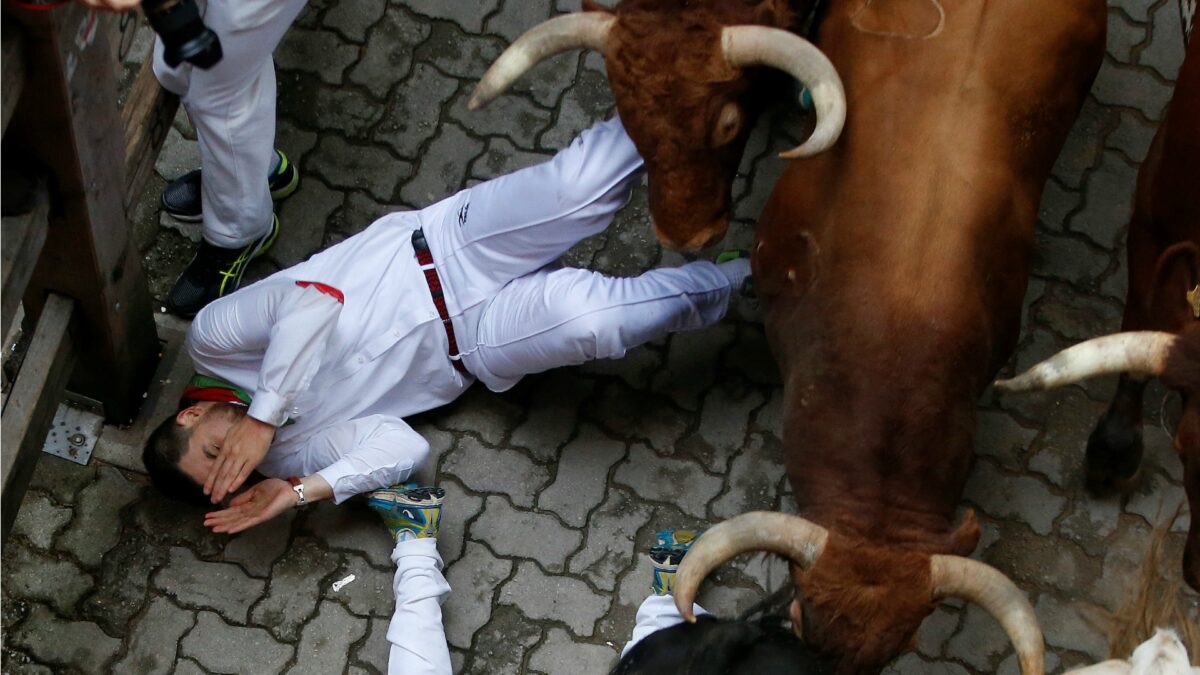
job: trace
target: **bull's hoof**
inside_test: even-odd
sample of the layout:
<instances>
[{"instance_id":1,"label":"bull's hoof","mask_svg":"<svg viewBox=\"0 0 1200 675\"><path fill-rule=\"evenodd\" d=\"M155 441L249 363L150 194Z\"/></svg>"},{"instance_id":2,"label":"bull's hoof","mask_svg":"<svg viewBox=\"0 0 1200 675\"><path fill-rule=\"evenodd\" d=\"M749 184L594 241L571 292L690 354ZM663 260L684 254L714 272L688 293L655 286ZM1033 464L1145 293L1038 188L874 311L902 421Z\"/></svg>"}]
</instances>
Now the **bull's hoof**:
<instances>
[{"instance_id":1,"label":"bull's hoof","mask_svg":"<svg viewBox=\"0 0 1200 675\"><path fill-rule=\"evenodd\" d=\"M1114 492L1129 493L1138 483L1143 453L1141 426L1133 426L1125 419L1117 415L1106 414L1089 437L1086 453L1086 483L1088 490L1095 494L1110 494Z\"/></svg>"}]
</instances>

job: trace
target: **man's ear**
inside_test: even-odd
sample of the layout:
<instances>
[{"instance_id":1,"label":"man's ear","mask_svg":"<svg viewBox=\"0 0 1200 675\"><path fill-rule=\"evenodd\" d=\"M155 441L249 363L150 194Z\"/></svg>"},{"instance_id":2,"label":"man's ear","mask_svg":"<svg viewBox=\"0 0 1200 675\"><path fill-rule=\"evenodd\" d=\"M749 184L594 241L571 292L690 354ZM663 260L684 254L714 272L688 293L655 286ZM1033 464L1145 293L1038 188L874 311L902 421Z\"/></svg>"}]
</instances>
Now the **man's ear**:
<instances>
[{"instance_id":1,"label":"man's ear","mask_svg":"<svg viewBox=\"0 0 1200 675\"><path fill-rule=\"evenodd\" d=\"M196 405L191 405L179 411L175 418L177 424L182 427L187 428L192 428L206 412L206 408Z\"/></svg>"}]
</instances>

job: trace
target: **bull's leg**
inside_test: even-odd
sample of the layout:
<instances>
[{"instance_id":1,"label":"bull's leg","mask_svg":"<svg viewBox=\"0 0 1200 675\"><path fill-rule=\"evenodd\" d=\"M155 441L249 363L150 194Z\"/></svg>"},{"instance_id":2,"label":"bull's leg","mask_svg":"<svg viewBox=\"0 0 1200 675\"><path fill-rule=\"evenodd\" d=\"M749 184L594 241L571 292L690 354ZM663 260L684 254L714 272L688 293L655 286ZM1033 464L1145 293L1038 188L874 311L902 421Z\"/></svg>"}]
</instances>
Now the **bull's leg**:
<instances>
[{"instance_id":1,"label":"bull's leg","mask_svg":"<svg viewBox=\"0 0 1200 675\"><path fill-rule=\"evenodd\" d=\"M1116 395L1089 438L1086 452L1087 486L1090 491L1101 493L1116 490L1125 490L1132 486L1138 474L1143 454L1142 427L1142 414L1143 398L1146 382L1127 375L1121 375Z\"/></svg>"}]
</instances>

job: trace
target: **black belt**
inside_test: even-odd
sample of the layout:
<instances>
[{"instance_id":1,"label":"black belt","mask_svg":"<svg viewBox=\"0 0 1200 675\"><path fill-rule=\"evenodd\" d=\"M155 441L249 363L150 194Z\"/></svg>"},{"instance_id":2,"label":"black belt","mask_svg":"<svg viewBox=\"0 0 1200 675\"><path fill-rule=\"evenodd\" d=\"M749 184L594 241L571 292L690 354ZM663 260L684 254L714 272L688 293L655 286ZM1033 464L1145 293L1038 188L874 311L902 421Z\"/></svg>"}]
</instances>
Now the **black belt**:
<instances>
[{"instance_id":1,"label":"black belt","mask_svg":"<svg viewBox=\"0 0 1200 675\"><path fill-rule=\"evenodd\" d=\"M455 333L449 316L442 285L434 264L433 258L421 227L413 230L412 241L418 263L422 268L428 287L448 338L449 353L453 367L465 376L470 374L458 358L459 354Z\"/></svg>"}]
</instances>

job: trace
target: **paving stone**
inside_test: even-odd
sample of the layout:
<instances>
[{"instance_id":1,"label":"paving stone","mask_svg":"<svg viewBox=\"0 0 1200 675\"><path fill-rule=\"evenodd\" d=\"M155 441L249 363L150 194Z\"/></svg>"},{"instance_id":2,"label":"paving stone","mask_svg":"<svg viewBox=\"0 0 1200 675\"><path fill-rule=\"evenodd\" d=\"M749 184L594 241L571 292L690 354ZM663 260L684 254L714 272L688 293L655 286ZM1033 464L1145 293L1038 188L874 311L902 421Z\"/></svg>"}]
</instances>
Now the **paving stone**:
<instances>
[{"instance_id":1,"label":"paving stone","mask_svg":"<svg viewBox=\"0 0 1200 675\"><path fill-rule=\"evenodd\" d=\"M941 656L948 641L957 630L960 620L959 612L942 605L923 620L916 636L916 648L922 654L931 658L937 658Z\"/></svg>"},{"instance_id":2,"label":"paving stone","mask_svg":"<svg viewBox=\"0 0 1200 675\"><path fill-rule=\"evenodd\" d=\"M225 561L239 564L251 576L264 577L269 575L271 567L288 548L291 530L296 514L295 510L287 511L266 523L234 535L225 548L223 557Z\"/></svg>"},{"instance_id":3,"label":"paving stone","mask_svg":"<svg viewBox=\"0 0 1200 675\"><path fill-rule=\"evenodd\" d=\"M6 593L25 600L42 602L52 606L60 615L75 616L75 604L94 586L94 579L68 560L55 559L14 543L8 543L5 550L4 563L5 572L3 582Z\"/></svg>"},{"instance_id":4,"label":"paving stone","mask_svg":"<svg viewBox=\"0 0 1200 675\"><path fill-rule=\"evenodd\" d=\"M582 428L579 435L564 448L557 462L557 471L553 482L539 496L537 504L540 509L554 512L569 525L580 527L584 525L591 510L600 504L604 497L609 470L625 454L625 445L606 436L593 426L587 425Z\"/></svg>"},{"instance_id":5,"label":"paving stone","mask_svg":"<svg viewBox=\"0 0 1200 675\"><path fill-rule=\"evenodd\" d=\"M138 673L139 675L164 674L171 672L176 660L176 646L185 633L196 623L192 613L178 608L164 598L160 597L152 601L146 613L131 629L128 650L124 657L115 665L114 672Z\"/></svg>"},{"instance_id":6,"label":"paving stone","mask_svg":"<svg viewBox=\"0 0 1200 675\"><path fill-rule=\"evenodd\" d=\"M1032 261L1031 273L1035 276L1077 283L1090 283L1098 280L1108 269L1110 262L1109 254L1099 250L1080 236L1060 236L1039 232L1035 239L1034 253Z\"/></svg>"},{"instance_id":7,"label":"paving stone","mask_svg":"<svg viewBox=\"0 0 1200 675\"><path fill-rule=\"evenodd\" d=\"M1075 596L1081 594L1093 580L1101 574L1102 570L1099 560L1091 557L1079 546L1065 540L1034 536L1025 529L1006 524L1003 528L1002 545L991 546L982 560L1005 573L1023 588L1035 587L1057 589L1066 595Z\"/></svg>"},{"instance_id":8,"label":"paving stone","mask_svg":"<svg viewBox=\"0 0 1200 675\"><path fill-rule=\"evenodd\" d=\"M1092 95L1103 105L1130 107L1138 110L1149 119L1157 121L1162 119L1162 115L1171 97L1171 87L1158 80L1151 70L1121 65L1106 58L1101 66L1092 89Z\"/></svg>"},{"instance_id":9,"label":"paving stone","mask_svg":"<svg viewBox=\"0 0 1200 675\"><path fill-rule=\"evenodd\" d=\"M470 175L479 180L485 180L509 174L521 169L547 162L554 156L549 153L539 152L527 152L518 148L505 138L493 138L488 140L485 152L472 163Z\"/></svg>"},{"instance_id":10,"label":"paving stone","mask_svg":"<svg viewBox=\"0 0 1200 675\"><path fill-rule=\"evenodd\" d=\"M276 147L284 151L285 155L294 163L303 166L305 159L315 146L317 142L317 134L297 127L285 119L279 118L276 125ZM305 178L302 171L301 182L303 188Z\"/></svg>"},{"instance_id":11,"label":"paving stone","mask_svg":"<svg viewBox=\"0 0 1200 675\"><path fill-rule=\"evenodd\" d=\"M555 626L546 632L546 640L532 652L529 662L530 669L550 674L571 672L590 673L598 673L607 672L613 665L620 653L617 648L573 641L569 633Z\"/></svg>"},{"instance_id":12,"label":"paving stone","mask_svg":"<svg viewBox=\"0 0 1200 675\"><path fill-rule=\"evenodd\" d=\"M190 223L177 220L164 211L158 212L158 226L164 229L175 231L194 244L199 244L203 237L203 223Z\"/></svg>"},{"instance_id":13,"label":"paving stone","mask_svg":"<svg viewBox=\"0 0 1200 675\"><path fill-rule=\"evenodd\" d=\"M1086 439L1105 410L1107 405L1089 399L1077 389L1063 389L1055 399L1053 406L1044 408L1045 432L1036 445L1036 449L1029 462L1029 468L1044 474L1056 485L1081 484L1084 468Z\"/></svg>"},{"instance_id":14,"label":"paving stone","mask_svg":"<svg viewBox=\"0 0 1200 675\"><path fill-rule=\"evenodd\" d=\"M1089 608L1078 602L1066 603L1048 594L1043 594L1038 600L1035 609L1047 644L1054 647L1084 652L1091 658L1093 663L1101 661L1107 657L1107 640L1086 617L1090 614Z\"/></svg>"},{"instance_id":15,"label":"paving stone","mask_svg":"<svg viewBox=\"0 0 1200 675\"><path fill-rule=\"evenodd\" d=\"M1170 480L1178 482L1183 481L1183 465L1178 452L1174 449L1173 438L1161 429L1150 422L1143 427L1143 458L1144 466L1148 468L1157 468L1164 472ZM1153 401L1153 397L1147 400Z\"/></svg>"},{"instance_id":16,"label":"paving stone","mask_svg":"<svg viewBox=\"0 0 1200 675\"><path fill-rule=\"evenodd\" d=\"M654 390L669 395L676 404L687 410L698 410L702 395L716 382L716 366L719 353L733 341L737 330L729 324L720 324L701 331L691 331L672 335L665 369L656 375Z\"/></svg>"},{"instance_id":17,"label":"paving stone","mask_svg":"<svg viewBox=\"0 0 1200 675\"><path fill-rule=\"evenodd\" d=\"M734 372L752 383L765 386L768 392L782 386L782 380L777 362L773 359L762 325L743 323L737 326L737 340L724 354L723 362L726 370Z\"/></svg>"},{"instance_id":18,"label":"paving stone","mask_svg":"<svg viewBox=\"0 0 1200 675\"><path fill-rule=\"evenodd\" d=\"M1117 61L1123 63L1133 63L1132 51L1134 47L1142 43L1147 37L1147 27L1129 21L1121 12L1110 9L1108 13L1108 17L1106 47L1109 54Z\"/></svg>"},{"instance_id":19,"label":"paving stone","mask_svg":"<svg viewBox=\"0 0 1200 675\"><path fill-rule=\"evenodd\" d=\"M447 569L446 578L453 590L446 598L442 606L447 639L450 645L466 649L470 647L476 631L488 621L493 601L496 596L498 585L512 573L513 562L497 558L485 547L475 542L468 542L462 557Z\"/></svg>"},{"instance_id":20,"label":"paving stone","mask_svg":"<svg viewBox=\"0 0 1200 675\"><path fill-rule=\"evenodd\" d=\"M914 653L909 653L902 656L882 670L883 675L966 675L970 672L959 664L950 662L929 663Z\"/></svg>"},{"instance_id":21,"label":"paving stone","mask_svg":"<svg viewBox=\"0 0 1200 675\"><path fill-rule=\"evenodd\" d=\"M298 70L318 76L325 84L342 85L345 70L357 61L359 50L357 46L342 42L336 34L330 31L315 31L294 27L288 31L274 53L275 66L281 70ZM361 4L360 2L338 3L335 8L346 6L350 7Z\"/></svg>"},{"instance_id":22,"label":"paving stone","mask_svg":"<svg viewBox=\"0 0 1200 675\"><path fill-rule=\"evenodd\" d=\"M200 152L198 142L191 140L185 139L179 131L172 127L168 130L166 138L155 162L155 172L167 181L173 180L199 167L200 163Z\"/></svg>"},{"instance_id":23,"label":"paving stone","mask_svg":"<svg viewBox=\"0 0 1200 675\"><path fill-rule=\"evenodd\" d=\"M571 577L546 574L529 561L518 564L517 574L500 588L499 603L515 605L525 616L535 620L551 620L565 623L574 634L587 638L593 634L596 623L607 611L611 601L591 590L585 583Z\"/></svg>"},{"instance_id":24,"label":"paving stone","mask_svg":"<svg viewBox=\"0 0 1200 675\"><path fill-rule=\"evenodd\" d=\"M197 623L180 644L180 654L193 659L206 670L216 673L245 673L246 664L254 664L255 673L280 673L291 657L293 650L289 647L275 642L267 631L262 628L231 626L214 613L201 610L197 616Z\"/></svg>"},{"instance_id":25,"label":"paving stone","mask_svg":"<svg viewBox=\"0 0 1200 675\"><path fill-rule=\"evenodd\" d=\"M173 675L208 675L196 662L190 659L182 659L177 662Z\"/></svg>"},{"instance_id":26,"label":"paving stone","mask_svg":"<svg viewBox=\"0 0 1200 675\"><path fill-rule=\"evenodd\" d=\"M332 213L343 204L344 193L331 190L315 177L311 177L302 184L300 189L281 205L279 212L282 232L268 252L268 256L281 268L290 267L306 259L320 249L326 226Z\"/></svg>"},{"instance_id":27,"label":"paving stone","mask_svg":"<svg viewBox=\"0 0 1200 675\"><path fill-rule=\"evenodd\" d=\"M167 562L169 555L167 548L154 544L150 538L140 532L126 533L119 543L104 558L95 592L86 599L83 605L83 613L85 617L98 623L108 634L125 635L134 618L143 608L147 600L151 574Z\"/></svg>"},{"instance_id":28,"label":"paving stone","mask_svg":"<svg viewBox=\"0 0 1200 675\"><path fill-rule=\"evenodd\" d=\"M452 124L443 124L438 135L430 143L414 175L401 189L401 197L406 203L418 208L423 208L455 193L463 187L467 169L473 159L483 151L484 143L470 137L459 126Z\"/></svg>"},{"instance_id":29,"label":"paving stone","mask_svg":"<svg viewBox=\"0 0 1200 675\"><path fill-rule=\"evenodd\" d=\"M1190 521L1187 508L1187 498L1182 486L1172 483L1156 471L1144 476L1142 483L1126 502L1125 512L1141 516L1152 526L1164 521L1175 512L1177 505L1183 504L1183 516L1175 522L1172 531L1185 532Z\"/></svg>"},{"instance_id":30,"label":"paving stone","mask_svg":"<svg viewBox=\"0 0 1200 675\"><path fill-rule=\"evenodd\" d=\"M361 44L366 40L368 29L375 25L383 17L386 5L385 0L341 0L332 5L322 18L323 24L338 31L348 39Z\"/></svg>"},{"instance_id":31,"label":"paving stone","mask_svg":"<svg viewBox=\"0 0 1200 675\"><path fill-rule=\"evenodd\" d=\"M393 543L390 536L377 515L360 503L347 502L340 505L325 503L320 504L306 515L304 525L331 550L343 550L363 555L372 565L383 568L390 568Z\"/></svg>"},{"instance_id":32,"label":"paving stone","mask_svg":"<svg viewBox=\"0 0 1200 675\"><path fill-rule=\"evenodd\" d=\"M353 651L353 660L368 666L381 673L387 673L391 644L385 639L390 619L377 618L369 620L366 640Z\"/></svg>"},{"instance_id":33,"label":"paving stone","mask_svg":"<svg viewBox=\"0 0 1200 675\"><path fill-rule=\"evenodd\" d=\"M50 548L57 533L70 521L72 514L70 509L57 506L46 496L38 493L27 493L23 500L17 517L13 524L13 532L26 540L36 548L46 550Z\"/></svg>"},{"instance_id":34,"label":"paving stone","mask_svg":"<svg viewBox=\"0 0 1200 675\"><path fill-rule=\"evenodd\" d=\"M1101 246L1112 248L1127 226L1132 212L1133 198L1136 181L1136 169L1117 153L1105 152L1097 170L1088 176L1085 192L1085 207L1071 217L1068 223L1070 230L1086 235Z\"/></svg>"},{"instance_id":35,"label":"paving stone","mask_svg":"<svg viewBox=\"0 0 1200 675\"><path fill-rule=\"evenodd\" d=\"M476 635L472 656L470 670L495 675L522 675L526 672L522 665L527 651L542 639L542 629L536 624L531 622L513 607L500 606L493 611L490 620Z\"/></svg>"},{"instance_id":36,"label":"paving stone","mask_svg":"<svg viewBox=\"0 0 1200 675\"><path fill-rule=\"evenodd\" d=\"M964 613L964 618L960 629L947 644L947 655L961 660L981 672L990 672L999 656L1011 648L1011 644L1003 629L992 615L977 605L969 604Z\"/></svg>"},{"instance_id":37,"label":"paving stone","mask_svg":"<svg viewBox=\"0 0 1200 675\"><path fill-rule=\"evenodd\" d=\"M186 546L202 557L214 557L220 554L228 537L213 533L202 525L206 509L168 499L152 488L143 492L143 498L132 506L132 523L153 544L161 546Z\"/></svg>"},{"instance_id":38,"label":"paving stone","mask_svg":"<svg viewBox=\"0 0 1200 675\"><path fill-rule=\"evenodd\" d=\"M552 515L514 509L503 498L492 496L487 498L482 512L471 527L471 537L484 543L499 555L521 557L536 560L551 572L563 571L567 556L578 547L582 539L581 533L562 526Z\"/></svg>"},{"instance_id":39,"label":"paving stone","mask_svg":"<svg viewBox=\"0 0 1200 675\"><path fill-rule=\"evenodd\" d=\"M1075 497L1073 509L1060 523L1060 532L1081 546L1090 555L1102 555L1107 545L1106 539L1117 529L1121 510L1119 497L1115 496L1100 497L1088 494L1080 494Z\"/></svg>"},{"instance_id":40,"label":"paving stone","mask_svg":"<svg viewBox=\"0 0 1200 675\"><path fill-rule=\"evenodd\" d=\"M1130 18L1135 22L1142 23L1146 23L1150 21L1149 9L1152 4L1135 0L1110 0L1108 3L1110 8L1119 8Z\"/></svg>"},{"instance_id":41,"label":"paving stone","mask_svg":"<svg viewBox=\"0 0 1200 675\"><path fill-rule=\"evenodd\" d=\"M1015 518L1027 524L1038 534L1045 535L1050 533L1054 519L1064 510L1066 502L1064 498L1054 494L1039 480L1025 476L1010 476L997 469L990 461L981 458L977 461L966 486L965 497L979 506L985 512L993 516Z\"/></svg>"},{"instance_id":42,"label":"paving stone","mask_svg":"<svg viewBox=\"0 0 1200 675\"><path fill-rule=\"evenodd\" d=\"M255 624L265 626L281 641L294 642L300 635L301 629L314 613L323 590L323 582L332 576L339 563L338 557L320 549L313 540L305 538L296 540L285 555L273 566L266 593L261 589L249 600L254 603L251 617Z\"/></svg>"},{"instance_id":43,"label":"paving stone","mask_svg":"<svg viewBox=\"0 0 1200 675\"><path fill-rule=\"evenodd\" d=\"M1012 653L1006 658L1002 662L1000 666L996 671L996 675L1022 675L1016 654ZM1060 672L1060 660L1057 654L1050 650L1045 653L1045 673L1052 673Z\"/></svg>"},{"instance_id":44,"label":"paving stone","mask_svg":"<svg viewBox=\"0 0 1200 675\"><path fill-rule=\"evenodd\" d=\"M94 623L65 621L57 617L48 609L41 605L33 605L28 618L15 630L5 636L6 643L24 650L40 662L54 666L69 668L85 673L106 672L105 666L121 649L120 641L106 635Z\"/></svg>"},{"instance_id":45,"label":"paving stone","mask_svg":"<svg viewBox=\"0 0 1200 675\"><path fill-rule=\"evenodd\" d=\"M448 410L448 414L442 415L437 421L438 426L451 431L471 432L477 435L486 443L499 446L504 440L508 432L521 417L524 411L518 406L498 395L481 387L470 389L451 406L442 410Z\"/></svg>"},{"instance_id":46,"label":"paving stone","mask_svg":"<svg viewBox=\"0 0 1200 675\"><path fill-rule=\"evenodd\" d=\"M54 675L54 671L43 665L28 661L28 657L18 653L4 650L4 672L8 675Z\"/></svg>"},{"instance_id":47,"label":"paving stone","mask_svg":"<svg viewBox=\"0 0 1200 675\"><path fill-rule=\"evenodd\" d=\"M340 605L329 601L321 603L316 618L305 624L296 654L296 665L287 672L299 675L309 673L318 675L328 673L343 672L346 668L350 646L365 634L367 620L354 617Z\"/></svg>"},{"instance_id":48,"label":"paving stone","mask_svg":"<svg viewBox=\"0 0 1200 675\"><path fill-rule=\"evenodd\" d=\"M1078 192L1067 189L1053 179L1046 182L1039 208L1039 225L1043 226L1056 232L1064 231L1067 217L1082 206L1082 197ZM1116 135L1115 131L1110 137L1110 141Z\"/></svg>"},{"instance_id":49,"label":"paving stone","mask_svg":"<svg viewBox=\"0 0 1200 675\"><path fill-rule=\"evenodd\" d=\"M1135 162L1142 162L1145 158L1157 129L1156 126L1144 121L1135 113L1123 110L1120 114L1120 122L1118 126L1108 137L1107 144L1109 148L1122 151L1128 158Z\"/></svg>"},{"instance_id":50,"label":"paving stone","mask_svg":"<svg viewBox=\"0 0 1200 675\"><path fill-rule=\"evenodd\" d=\"M631 559L637 556L638 550L636 543L637 533L650 521L654 509L621 490L611 489L605 503L591 515L584 530L585 542L582 548L570 557L568 568L572 574L581 575L596 587L606 591L615 590L619 574L628 567Z\"/></svg>"},{"instance_id":51,"label":"paving stone","mask_svg":"<svg viewBox=\"0 0 1200 675\"><path fill-rule=\"evenodd\" d=\"M1117 533L1109 538L1099 555L1103 555L1103 573L1095 578L1088 595L1090 599L1110 611L1115 611L1125 603L1131 591L1130 580L1139 578L1143 570L1147 548L1151 535L1151 530L1144 520L1135 516L1119 515L1117 522Z\"/></svg>"},{"instance_id":52,"label":"paving stone","mask_svg":"<svg viewBox=\"0 0 1200 675\"><path fill-rule=\"evenodd\" d=\"M1153 68L1164 79L1174 81L1177 77L1186 52L1179 3L1164 3L1153 10L1153 33L1154 39L1141 50L1136 60L1139 64Z\"/></svg>"},{"instance_id":53,"label":"paving stone","mask_svg":"<svg viewBox=\"0 0 1200 675\"><path fill-rule=\"evenodd\" d=\"M706 396L700 415L700 423L696 433L699 439L707 448L700 458L708 470L719 473L725 473L731 457L745 448L749 423L752 413L764 403L765 399L758 391L727 385L715 386Z\"/></svg>"},{"instance_id":54,"label":"paving stone","mask_svg":"<svg viewBox=\"0 0 1200 675\"><path fill-rule=\"evenodd\" d=\"M1122 309L1115 304L1096 297L1072 292L1063 286L1052 285L1033 313L1033 320L1048 325L1053 325L1058 333L1062 334L1073 342L1085 340L1095 336L1114 332L1119 329Z\"/></svg>"},{"instance_id":55,"label":"paving stone","mask_svg":"<svg viewBox=\"0 0 1200 675\"><path fill-rule=\"evenodd\" d=\"M353 573L355 580L344 586L338 591L332 591L331 584L326 583L321 586L322 597L326 600L341 603L353 614L360 616L381 617L389 617L394 613L395 601L393 583L395 568L380 569L370 566L362 557L346 555L341 565L331 577L336 580L344 578Z\"/></svg>"},{"instance_id":56,"label":"paving stone","mask_svg":"<svg viewBox=\"0 0 1200 675\"><path fill-rule=\"evenodd\" d=\"M469 91L460 89L459 94L450 102L449 117L479 136L502 136L508 138L515 146L528 150L537 149L536 140L539 134L546 130L552 122L552 114L526 99L513 93L507 93L495 99L485 107L472 111L466 109Z\"/></svg>"},{"instance_id":57,"label":"paving stone","mask_svg":"<svg viewBox=\"0 0 1200 675\"><path fill-rule=\"evenodd\" d=\"M439 527L438 547L444 562L448 565L459 558L462 554L466 540L467 523L478 515L483 505L483 498L466 492L458 483L452 480L436 480L437 484L446 490L446 497Z\"/></svg>"},{"instance_id":58,"label":"paving stone","mask_svg":"<svg viewBox=\"0 0 1200 675\"><path fill-rule=\"evenodd\" d=\"M455 477L465 486L474 491L508 495L517 506L532 507L537 492L550 480L548 468L534 463L522 453L509 449L487 447L471 436L463 436L456 448L442 462L441 470Z\"/></svg>"},{"instance_id":59,"label":"paving stone","mask_svg":"<svg viewBox=\"0 0 1200 675\"><path fill-rule=\"evenodd\" d=\"M335 211L328 222L327 230L339 233L347 237L354 235L366 229L384 215L400 209L390 206L381 204L373 200L363 191L354 190L346 192L345 199L340 210Z\"/></svg>"},{"instance_id":60,"label":"paving stone","mask_svg":"<svg viewBox=\"0 0 1200 675\"><path fill-rule=\"evenodd\" d=\"M98 473L97 465L81 466L60 458L52 457L38 462L30 482L30 489L44 492L50 495L53 501L60 505L71 505L76 503L77 498L88 484L96 480Z\"/></svg>"},{"instance_id":61,"label":"paving stone","mask_svg":"<svg viewBox=\"0 0 1200 675\"><path fill-rule=\"evenodd\" d=\"M712 516L727 519L746 512L757 510L773 510L777 497L774 485L785 472L778 442L774 438L752 433L744 451L734 456L728 474L728 490L711 504Z\"/></svg>"},{"instance_id":62,"label":"paving stone","mask_svg":"<svg viewBox=\"0 0 1200 675\"><path fill-rule=\"evenodd\" d=\"M323 85L315 76L295 71L280 76L281 81L287 80L280 88L286 86L295 89L291 96L281 98L278 104L279 113L310 129L326 129L333 130L345 137L354 140L362 140L368 137L370 129L382 118L383 108L369 96L351 87ZM376 173L380 172L384 165L380 164L374 167ZM322 140L319 150L325 147L327 138ZM324 175L330 183L334 183L329 175Z\"/></svg>"},{"instance_id":63,"label":"paving stone","mask_svg":"<svg viewBox=\"0 0 1200 675\"><path fill-rule=\"evenodd\" d=\"M592 381L586 380L566 371L554 370L533 379L534 391L529 406L527 419L514 429L511 438L511 444L529 449L536 459L548 461L558 456L558 451L576 430L579 407L594 392L595 386Z\"/></svg>"},{"instance_id":64,"label":"paving stone","mask_svg":"<svg viewBox=\"0 0 1200 675\"><path fill-rule=\"evenodd\" d=\"M641 496L650 500L672 503L685 512L698 518L704 518L706 505L719 494L723 482L718 478L705 474L699 465L694 462L660 457L644 444L634 442L631 446L628 459L619 465L614 476L615 482L628 486ZM686 492L681 493L680 486L688 486Z\"/></svg>"},{"instance_id":65,"label":"paving stone","mask_svg":"<svg viewBox=\"0 0 1200 675\"><path fill-rule=\"evenodd\" d=\"M390 200L397 185L412 174L412 164L396 159L387 151L375 146L353 145L336 136L324 136L309 159L309 168L322 177L331 186L347 189L364 189L375 199L386 202Z\"/></svg>"},{"instance_id":66,"label":"paving stone","mask_svg":"<svg viewBox=\"0 0 1200 675\"><path fill-rule=\"evenodd\" d=\"M454 22L466 30L477 33L482 30L483 18L494 12L499 4L499 0L484 0L479 3L447 3L434 0L410 0L404 4L418 14L434 19L446 19Z\"/></svg>"},{"instance_id":67,"label":"paving stone","mask_svg":"<svg viewBox=\"0 0 1200 675\"><path fill-rule=\"evenodd\" d=\"M1021 467L1021 458L1038 434L1035 430L1025 428L1019 424L1009 415L996 411L977 411L976 418L975 451L978 455L992 457L1008 467L1017 468Z\"/></svg>"},{"instance_id":68,"label":"paving stone","mask_svg":"<svg viewBox=\"0 0 1200 675\"><path fill-rule=\"evenodd\" d=\"M662 360L659 352L644 345L628 351L621 359L600 359L587 362L578 367L578 371L583 374L609 376L620 378L630 387L641 389L647 387L652 377L658 370Z\"/></svg>"},{"instance_id":69,"label":"paving stone","mask_svg":"<svg viewBox=\"0 0 1200 675\"><path fill-rule=\"evenodd\" d=\"M230 620L242 623L247 621L250 607L263 593L265 582L247 577L235 564L200 561L190 550L179 547L172 547L167 565L154 574L153 583L157 589L173 597L182 605L213 609Z\"/></svg>"},{"instance_id":70,"label":"paving stone","mask_svg":"<svg viewBox=\"0 0 1200 675\"><path fill-rule=\"evenodd\" d=\"M98 479L81 492L74 520L58 542L59 547L73 554L86 567L92 568L99 564L104 554L119 542L121 530L119 515L121 509L136 500L141 492L141 486L128 480L117 470L105 467L98 471Z\"/></svg>"},{"instance_id":71,"label":"paving stone","mask_svg":"<svg viewBox=\"0 0 1200 675\"><path fill-rule=\"evenodd\" d=\"M375 131L373 138L388 145L401 157L416 160L430 155L422 150L439 131L438 111L447 103L460 86L456 81L440 73L429 64L419 63L413 69L413 73L396 93L391 105ZM463 163L458 168L462 171L476 152L462 159Z\"/></svg>"},{"instance_id":72,"label":"paving stone","mask_svg":"<svg viewBox=\"0 0 1200 675\"><path fill-rule=\"evenodd\" d=\"M648 193L639 186L634 189L628 203L618 214L607 230L604 243L596 253L590 267L606 275L627 277L636 276L655 265L660 256L660 248L650 225Z\"/></svg>"},{"instance_id":73,"label":"paving stone","mask_svg":"<svg viewBox=\"0 0 1200 675\"><path fill-rule=\"evenodd\" d=\"M1094 166L1098 160L1102 151L1106 131L1112 126L1114 113L1104 107L1089 97L1084 102L1079 115L1067 138L1062 151L1056 161L1051 174L1069 189L1078 189L1082 186L1087 170Z\"/></svg>"}]
</instances>

